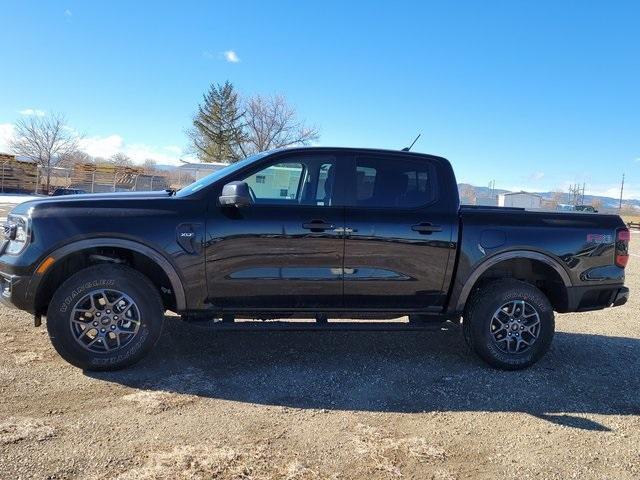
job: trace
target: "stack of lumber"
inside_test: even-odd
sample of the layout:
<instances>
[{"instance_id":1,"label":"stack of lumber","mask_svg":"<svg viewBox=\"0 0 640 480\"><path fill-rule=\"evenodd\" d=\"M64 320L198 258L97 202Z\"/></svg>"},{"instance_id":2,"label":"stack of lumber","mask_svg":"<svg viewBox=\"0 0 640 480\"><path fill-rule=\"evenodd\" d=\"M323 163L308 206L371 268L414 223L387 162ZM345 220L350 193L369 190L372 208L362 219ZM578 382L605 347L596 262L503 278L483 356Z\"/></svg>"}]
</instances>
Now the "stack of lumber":
<instances>
[{"instance_id":1,"label":"stack of lumber","mask_svg":"<svg viewBox=\"0 0 640 480\"><path fill-rule=\"evenodd\" d=\"M84 163L74 165L71 177L71 185L75 188L80 188L88 192L103 192L137 190L150 190L151 186L155 189L162 189L166 188L166 179L162 176L144 174L142 168L126 166L119 166L111 164L102 164Z\"/></svg>"},{"instance_id":2,"label":"stack of lumber","mask_svg":"<svg viewBox=\"0 0 640 480\"><path fill-rule=\"evenodd\" d=\"M7 192L34 192L38 179L37 166L34 162L21 161L17 160L14 155L0 153L0 190Z\"/></svg>"}]
</instances>

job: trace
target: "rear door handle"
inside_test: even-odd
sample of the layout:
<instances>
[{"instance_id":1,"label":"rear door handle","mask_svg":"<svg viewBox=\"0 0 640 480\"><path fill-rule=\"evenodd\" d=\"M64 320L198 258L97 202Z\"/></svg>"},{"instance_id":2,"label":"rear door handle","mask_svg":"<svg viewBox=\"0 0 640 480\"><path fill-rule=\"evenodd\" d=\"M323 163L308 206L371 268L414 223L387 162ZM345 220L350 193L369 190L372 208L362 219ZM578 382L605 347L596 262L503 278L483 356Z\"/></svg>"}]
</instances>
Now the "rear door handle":
<instances>
[{"instance_id":1,"label":"rear door handle","mask_svg":"<svg viewBox=\"0 0 640 480\"><path fill-rule=\"evenodd\" d=\"M327 223L322 220L312 220L309 222L301 224L303 228L311 230L313 232L322 232L322 231L334 229L335 226L333 224Z\"/></svg>"},{"instance_id":2,"label":"rear door handle","mask_svg":"<svg viewBox=\"0 0 640 480\"><path fill-rule=\"evenodd\" d=\"M421 234L430 234L434 232L438 232L442 231L442 227L426 222L422 222L411 227L413 231L419 232Z\"/></svg>"}]
</instances>

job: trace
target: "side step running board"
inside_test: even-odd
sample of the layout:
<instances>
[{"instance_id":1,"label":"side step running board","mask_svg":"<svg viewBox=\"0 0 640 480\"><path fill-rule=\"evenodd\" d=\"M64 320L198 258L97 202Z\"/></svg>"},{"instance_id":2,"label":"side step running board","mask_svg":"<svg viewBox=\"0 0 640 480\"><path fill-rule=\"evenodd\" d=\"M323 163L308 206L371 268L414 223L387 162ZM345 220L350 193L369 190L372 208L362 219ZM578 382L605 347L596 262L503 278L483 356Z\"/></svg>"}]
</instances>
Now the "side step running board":
<instances>
[{"instance_id":1,"label":"side step running board","mask_svg":"<svg viewBox=\"0 0 640 480\"><path fill-rule=\"evenodd\" d=\"M263 321L255 320L242 320L231 322L227 322L219 320L205 320L192 323L200 328L205 328L209 330L230 331L319 331L323 330L334 331L410 331L419 330L436 331L442 329L450 329L458 326L454 323L446 321L438 322L378 321L305 321L292 321L270 320Z\"/></svg>"}]
</instances>

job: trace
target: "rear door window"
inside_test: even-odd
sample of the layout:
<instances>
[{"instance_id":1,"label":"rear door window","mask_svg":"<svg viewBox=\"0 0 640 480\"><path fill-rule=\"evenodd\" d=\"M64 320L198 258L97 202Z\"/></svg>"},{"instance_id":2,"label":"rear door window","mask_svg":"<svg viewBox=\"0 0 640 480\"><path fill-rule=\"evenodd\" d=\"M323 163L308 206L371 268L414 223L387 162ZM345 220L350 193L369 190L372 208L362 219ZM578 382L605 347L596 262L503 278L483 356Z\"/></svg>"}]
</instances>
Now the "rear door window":
<instances>
[{"instance_id":1,"label":"rear door window","mask_svg":"<svg viewBox=\"0 0 640 480\"><path fill-rule=\"evenodd\" d=\"M413 208L425 205L432 202L435 198L434 184L435 186L434 169L429 160L407 159L395 157L356 157L355 194L352 203L358 206L388 208Z\"/></svg>"}]
</instances>

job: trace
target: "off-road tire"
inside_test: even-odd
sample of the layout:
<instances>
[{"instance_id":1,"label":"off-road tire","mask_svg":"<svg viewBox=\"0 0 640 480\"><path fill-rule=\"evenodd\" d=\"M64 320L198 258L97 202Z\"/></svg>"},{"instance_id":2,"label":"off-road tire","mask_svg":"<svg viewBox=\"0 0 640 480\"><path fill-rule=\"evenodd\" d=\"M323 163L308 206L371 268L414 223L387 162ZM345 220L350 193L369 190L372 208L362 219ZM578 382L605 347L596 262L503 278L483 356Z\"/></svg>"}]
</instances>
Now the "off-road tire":
<instances>
[{"instance_id":1,"label":"off-road tire","mask_svg":"<svg viewBox=\"0 0 640 480\"><path fill-rule=\"evenodd\" d=\"M553 308L546 296L536 287L525 282L510 279L492 281L474 292L468 302L463 319L463 336L471 350L483 360L493 367L505 370L517 370L527 368L539 360L550 348L554 334L555 324ZM537 339L526 351L518 353L506 353L497 347L490 330L490 326L494 313L503 305L509 302L523 300L535 309L540 319L540 328Z\"/></svg>"},{"instance_id":2,"label":"off-road tire","mask_svg":"<svg viewBox=\"0 0 640 480\"><path fill-rule=\"evenodd\" d=\"M47 311L47 330L53 346L64 359L73 365L84 370L103 371L122 369L135 363L145 356L154 346L161 334L164 317L164 309L158 290L147 277L127 266L111 264L99 264L84 269L74 274L61 285L54 294ZM71 328L71 313L76 301L94 290L110 288L125 293L135 302L140 314L140 324L136 334L129 343L116 350L108 352L92 352L82 347L75 338Z\"/></svg>"}]
</instances>

